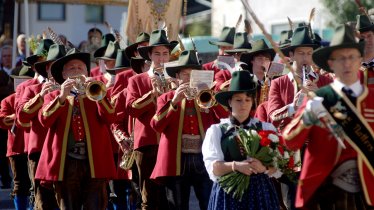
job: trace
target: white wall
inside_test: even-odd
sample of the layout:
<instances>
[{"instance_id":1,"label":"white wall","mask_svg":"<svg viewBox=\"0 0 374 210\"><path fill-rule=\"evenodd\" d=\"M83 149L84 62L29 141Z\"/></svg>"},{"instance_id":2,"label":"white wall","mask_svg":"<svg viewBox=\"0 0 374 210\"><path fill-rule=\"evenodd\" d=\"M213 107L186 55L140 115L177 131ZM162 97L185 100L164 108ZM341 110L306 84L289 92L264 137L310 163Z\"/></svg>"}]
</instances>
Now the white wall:
<instances>
[{"instance_id":1,"label":"white wall","mask_svg":"<svg viewBox=\"0 0 374 210\"><path fill-rule=\"evenodd\" d=\"M271 34L271 24L288 23L287 16L291 18L294 22L301 21L308 21L310 11L314 6L316 9L316 13L312 27L315 28L325 28L329 17L328 12L323 7L319 0L247 0L259 19L264 25L267 31ZM212 32L213 36L219 36L220 31L223 26L226 25L234 27L241 12L244 17L244 9L241 0L212 0ZM252 20L252 26L255 34L259 34L262 32ZM242 24L239 29L243 31L244 24Z\"/></svg>"},{"instance_id":2,"label":"white wall","mask_svg":"<svg viewBox=\"0 0 374 210\"><path fill-rule=\"evenodd\" d=\"M82 40L87 40L87 31L96 25L93 23L85 23L85 5L78 5L66 4L65 11L66 12L65 21L41 21L37 20L38 17L37 4L33 4L29 4L29 13L30 35L42 34L43 30L47 30L47 27L51 27L57 34L64 34L68 39L72 43L77 46ZM108 21L114 28L121 31L122 13L127 12L127 7L119 6L104 6L104 20ZM20 28L21 32L25 32L25 18L24 5L20 3L21 11L21 17L20 15L21 24ZM104 34L109 32L103 24L97 24L96 27L100 29Z\"/></svg>"}]
</instances>

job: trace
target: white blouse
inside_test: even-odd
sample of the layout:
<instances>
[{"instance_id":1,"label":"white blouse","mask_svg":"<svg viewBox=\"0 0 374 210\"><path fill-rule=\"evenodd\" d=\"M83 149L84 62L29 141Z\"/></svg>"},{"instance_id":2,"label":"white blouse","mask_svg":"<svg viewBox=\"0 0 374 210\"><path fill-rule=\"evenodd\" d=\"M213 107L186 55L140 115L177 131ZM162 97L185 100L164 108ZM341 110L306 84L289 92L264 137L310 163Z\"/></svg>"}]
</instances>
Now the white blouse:
<instances>
[{"instance_id":1,"label":"white blouse","mask_svg":"<svg viewBox=\"0 0 374 210\"><path fill-rule=\"evenodd\" d=\"M205 165L206 168L211 180L215 181L216 183L218 176L214 175L213 172L213 164L217 161L224 161L224 156L221 147L221 140L222 134L220 126L222 124L226 124L232 125L229 118L221 119L221 122L218 124L214 124L207 130L205 138L203 142L202 149L203 158ZM277 132L277 131L273 124L265 122L262 122L262 129L265 130L271 130ZM256 118L252 118L248 124L248 126L258 123L260 121Z\"/></svg>"}]
</instances>

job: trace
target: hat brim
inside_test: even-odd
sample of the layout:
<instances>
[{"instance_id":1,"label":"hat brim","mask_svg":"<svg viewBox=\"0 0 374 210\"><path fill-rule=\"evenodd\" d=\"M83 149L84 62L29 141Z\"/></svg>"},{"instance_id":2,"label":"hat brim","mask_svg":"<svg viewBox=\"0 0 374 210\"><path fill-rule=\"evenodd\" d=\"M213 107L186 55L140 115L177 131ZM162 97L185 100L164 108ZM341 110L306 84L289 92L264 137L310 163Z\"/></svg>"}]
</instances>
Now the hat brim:
<instances>
[{"instance_id":1,"label":"hat brim","mask_svg":"<svg viewBox=\"0 0 374 210\"><path fill-rule=\"evenodd\" d=\"M104 56L105 52L107 48L107 46L103 46L103 47L98 48L94 53L93 55L95 59L99 59L97 58Z\"/></svg>"},{"instance_id":2,"label":"hat brim","mask_svg":"<svg viewBox=\"0 0 374 210\"><path fill-rule=\"evenodd\" d=\"M232 50L225 50L224 52L229 55L231 55L237 53L250 53L251 50L249 49L234 49Z\"/></svg>"},{"instance_id":3,"label":"hat brim","mask_svg":"<svg viewBox=\"0 0 374 210\"><path fill-rule=\"evenodd\" d=\"M10 75L11 78L16 79L31 79L34 77L24 75L20 76L16 75Z\"/></svg>"},{"instance_id":4,"label":"hat brim","mask_svg":"<svg viewBox=\"0 0 374 210\"><path fill-rule=\"evenodd\" d=\"M364 52L364 50L365 42L358 42L360 43L355 43L343 44L335 46L321 48L315 51L312 55L313 62L318 66L324 70L333 73L333 70L331 70L328 64L328 60L331 54L334 50L346 48L354 48L359 50L361 54L362 56Z\"/></svg>"},{"instance_id":5,"label":"hat brim","mask_svg":"<svg viewBox=\"0 0 374 210\"><path fill-rule=\"evenodd\" d=\"M53 77L57 83L62 84L65 80L62 75L63 67L66 63L67 62L71 60L76 59L80 60L86 64L88 76L90 73L90 54L88 53L75 53L63 57L57 60L52 64L51 69L51 73Z\"/></svg>"},{"instance_id":6,"label":"hat brim","mask_svg":"<svg viewBox=\"0 0 374 210\"><path fill-rule=\"evenodd\" d=\"M168 67L166 69L167 74L171 77L176 78L176 74L179 70L183 69L190 68L198 70L202 69L202 66L201 65L197 65L193 64L191 65L182 65L178 66Z\"/></svg>"},{"instance_id":7,"label":"hat brim","mask_svg":"<svg viewBox=\"0 0 374 210\"><path fill-rule=\"evenodd\" d=\"M149 46L145 46L137 48L138 51L141 57L145 59L150 61L151 60L148 54L149 52L153 47L162 46L168 47L170 50L171 52L174 48L174 47L178 45L180 43L176 42L171 42L168 44L161 44Z\"/></svg>"},{"instance_id":8,"label":"hat brim","mask_svg":"<svg viewBox=\"0 0 374 210\"><path fill-rule=\"evenodd\" d=\"M37 55L32 55L26 58L26 62L24 64L31 66L35 64L41 56Z\"/></svg>"},{"instance_id":9,"label":"hat brim","mask_svg":"<svg viewBox=\"0 0 374 210\"><path fill-rule=\"evenodd\" d=\"M129 66L124 66L122 67L118 67L110 69L105 70L110 74L113 75L116 75L118 71L123 70L131 69L131 67Z\"/></svg>"},{"instance_id":10,"label":"hat brim","mask_svg":"<svg viewBox=\"0 0 374 210\"><path fill-rule=\"evenodd\" d=\"M228 46L233 46L233 44L228 42L216 41L209 41L209 44L219 46L225 46L230 47Z\"/></svg>"},{"instance_id":11,"label":"hat brim","mask_svg":"<svg viewBox=\"0 0 374 210\"><path fill-rule=\"evenodd\" d=\"M244 90L228 91L224 91L220 92L215 95L215 98L217 102L224 106L229 107L229 105L228 101L232 96L233 95L239 93L245 93L256 94L257 88L256 86L255 88L254 88L250 90Z\"/></svg>"},{"instance_id":12,"label":"hat brim","mask_svg":"<svg viewBox=\"0 0 374 210\"><path fill-rule=\"evenodd\" d=\"M314 50L320 47L319 45L315 44L302 44L304 45L291 46L291 45L283 47L284 48L281 48L282 53L286 56L289 57L289 52L299 47L312 47L313 49Z\"/></svg>"}]
</instances>

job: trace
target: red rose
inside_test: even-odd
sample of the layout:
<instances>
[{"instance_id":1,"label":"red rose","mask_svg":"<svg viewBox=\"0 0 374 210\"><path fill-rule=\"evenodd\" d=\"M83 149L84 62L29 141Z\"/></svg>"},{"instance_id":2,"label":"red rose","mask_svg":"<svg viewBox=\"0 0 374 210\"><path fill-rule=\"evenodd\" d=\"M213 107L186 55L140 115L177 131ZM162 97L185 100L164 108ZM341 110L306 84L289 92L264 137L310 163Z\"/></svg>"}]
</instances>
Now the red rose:
<instances>
[{"instance_id":1,"label":"red rose","mask_svg":"<svg viewBox=\"0 0 374 210\"><path fill-rule=\"evenodd\" d=\"M288 166L288 168L293 169L294 167L294 160L293 156L290 156Z\"/></svg>"},{"instance_id":2,"label":"red rose","mask_svg":"<svg viewBox=\"0 0 374 210\"><path fill-rule=\"evenodd\" d=\"M271 142L271 140L266 137L262 137L260 141L260 145L263 146L269 146Z\"/></svg>"},{"instance_id":3,"label":"red rose","mask_svg":"<svg viewBox=\"0 0 374 210\"><path fill-rule=\"evenodd\" d=\"M284 150L282 146L280 145L278 145L278 149L281 155L283 156L284 154Z\"/></svg>"}]
</instances>

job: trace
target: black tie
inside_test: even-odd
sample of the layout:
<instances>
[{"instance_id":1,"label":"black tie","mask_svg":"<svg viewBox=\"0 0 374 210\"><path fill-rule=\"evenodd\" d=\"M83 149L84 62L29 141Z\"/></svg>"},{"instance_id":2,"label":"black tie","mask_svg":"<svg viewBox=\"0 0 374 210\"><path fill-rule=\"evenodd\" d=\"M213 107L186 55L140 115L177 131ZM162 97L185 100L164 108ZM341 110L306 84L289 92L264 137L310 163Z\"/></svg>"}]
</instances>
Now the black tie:
<instances>
[{"instance_id":1,"label":"black tie","mask_svg":"<svg viewBox=\"0 0 374 210\"><path fill-rule=\"evenodd\" d=\"M352 89L345 87L343 87L342 90L350 100L353 104L355 107L356 105L356 100L357 98L352 90Z\"/></svg>"}]
</instances>

